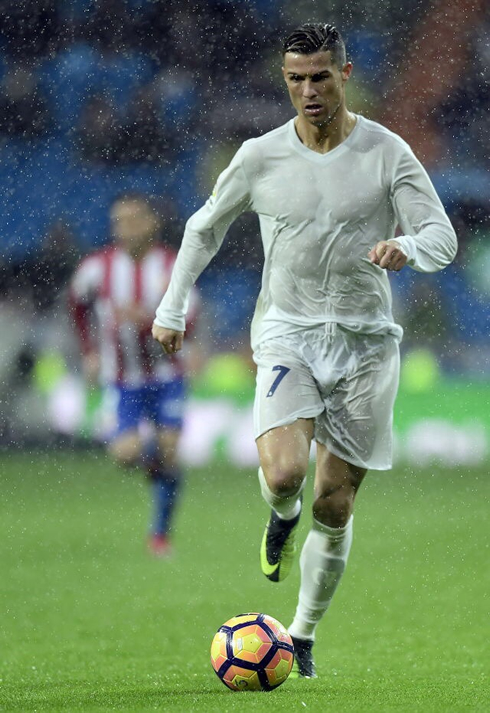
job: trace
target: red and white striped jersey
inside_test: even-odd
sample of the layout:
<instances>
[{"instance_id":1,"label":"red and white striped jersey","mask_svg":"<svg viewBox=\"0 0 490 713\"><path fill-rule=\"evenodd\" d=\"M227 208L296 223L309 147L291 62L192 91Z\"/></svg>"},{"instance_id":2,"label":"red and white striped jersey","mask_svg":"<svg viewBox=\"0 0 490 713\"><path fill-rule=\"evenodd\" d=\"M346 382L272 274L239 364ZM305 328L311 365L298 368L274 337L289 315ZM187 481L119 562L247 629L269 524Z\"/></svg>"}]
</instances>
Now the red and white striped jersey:
<instances>
[{"instance_id":1,"label":"red and white striped jersey","mask_svg":"<svg viewBox=\"0 0 490 713\"><path fill-rule=\"evenodd\" d=\"M141 260L135 260L122 248L114 246L89 255L81 262L70 283L70 302L83 353L98 352L100 360L100 379L102 384L121 383L137 386L150 382L168 380L184 373L184 363L180 353L174 356L165 356L159 344L152 339L151 330L155 310L168 286L176 254L173 250L162 246L151 247ZM188 314L188 328L195 320L198 304L197 291L194 287Z\"/></svg>"}]
</instances>

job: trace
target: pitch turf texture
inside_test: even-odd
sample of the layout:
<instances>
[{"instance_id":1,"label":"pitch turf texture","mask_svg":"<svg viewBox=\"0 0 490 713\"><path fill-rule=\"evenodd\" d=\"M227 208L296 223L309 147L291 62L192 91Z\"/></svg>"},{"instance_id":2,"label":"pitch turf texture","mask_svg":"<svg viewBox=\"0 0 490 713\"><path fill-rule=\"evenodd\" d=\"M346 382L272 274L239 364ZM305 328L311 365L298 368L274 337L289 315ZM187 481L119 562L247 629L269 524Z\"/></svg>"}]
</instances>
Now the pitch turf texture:
<instances>
[{"instance_id":1,"label":"pitch turf texture","mask_svg":"<svg viewBox=\"0 0 490 713\"><path fill-rule=\"evenodd\" d=\"M226 689L211 669L208 650L216 629L231 616L246 611L263 611L289 625L298 587L298 567L285 583L273 584L260 575L258 551L267 512L259 496L255 471L240 471L220 465L189 472L183 501L175 525L175 557L170 561L156 561L148 556L144 544L149 494L142 478L120 473L102 453L3 454L0 527L1 565L0 711L339 711L450 711L489 710L488 593L489 576L488 513L490 482L487 471L412 471L408 469L369 477L359 498L355 522L355 539L347 572L317 636L316 655L320 679L313 681L291 681L270 693L234 693ZM307 512L299 529L303 540L309 520Z\"/></svg>"}]
</instances>

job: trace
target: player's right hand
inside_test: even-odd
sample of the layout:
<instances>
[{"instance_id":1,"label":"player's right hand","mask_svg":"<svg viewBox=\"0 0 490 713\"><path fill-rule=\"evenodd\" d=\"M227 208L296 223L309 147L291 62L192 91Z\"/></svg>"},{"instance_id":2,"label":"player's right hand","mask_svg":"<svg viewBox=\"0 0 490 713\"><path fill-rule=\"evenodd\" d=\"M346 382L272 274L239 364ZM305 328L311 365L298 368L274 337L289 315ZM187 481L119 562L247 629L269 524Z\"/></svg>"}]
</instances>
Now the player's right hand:
<instances>
[{"instance_id":1,"label":"player's right hand","mask_svg":"<svg viewBox=\"0 0 490 713\"><path fill-rule=\"evenodd\" d=\"M174 354L182 349L184 334L185 333L163 327L153 323L152 330L152 335L155 340L161 344L162 348L166 354Z\"/></svg>"},{"instance_id":2,"label":"player's right hand","mask_svg":"<svg viewBox=\"0 0 490 713\"><path fill-rule=\"evenodd\" d=\"M391 271L400 271L407 263L408 258L405 252L401 249L396 240L389 240L387 241L380 241L368 252L368 259L374 264L384 269Z\"/></svg>"}]
</instances>

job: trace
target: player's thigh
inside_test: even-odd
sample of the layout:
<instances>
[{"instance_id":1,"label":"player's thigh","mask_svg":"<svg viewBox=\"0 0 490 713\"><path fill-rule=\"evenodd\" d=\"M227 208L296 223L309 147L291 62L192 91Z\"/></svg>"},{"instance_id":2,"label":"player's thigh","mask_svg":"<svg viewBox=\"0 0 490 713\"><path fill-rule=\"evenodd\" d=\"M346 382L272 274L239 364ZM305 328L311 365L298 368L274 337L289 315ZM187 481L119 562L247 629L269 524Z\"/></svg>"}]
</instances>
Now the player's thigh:
<instances>
[{"instance_id":1,"label":"player's thigh","mask_svg":"<svg viewBox=\"0 0 490 713\"><path fill-rule=\"evenodd\" d=\"M109 438L108 449L113 458L122 465L134 465L139 459L141 452L141 440L138 428L144 408L144 401L142 389L121 385L115 385L108 388L107 392L110 396L110 401L114 410L115 422L115 427Z\"/></svg>"},{"instance_id":2,"label":"player's thigh","mask_svg":"<svg viewBox=\"0 0 490 713\"><path fill-rule=\"evenodd\" d=\"M115 423L113 431L110 435L111 441L128 436L128 441L130 432L137 431L140 422L144 413L145 403L144 389L141 387L135 387L118 384L107 387L105 394L105 400L112 413Z\"/></svg>"},{"instance_id":3,"label":"player's thigh","mask_svg":"<svg viewBox=\"0 0 490 713\"><path fill-rule=\"evenodd\" d=\"M314 419L298 419L292 423L285 426L273 428L260 436L256 441L259 455L260 464L267 482L271 488L288 490L298 488L304 479L308 468L311 443L314 431Z\"/></svg>"},{"instance_id":4,"label":"player's thigh","mask_svg":"<svg viewBox=\"0 0 490 713\"><path fill-rule=\"evenodd\" d=\"M183 425L183 421L186 391L184 379L180 376L171 380L157 384L148 389L147 406L147 415L155 426L157 439L161 461L168 467L172 467L177 464L178 456L178 445Z\"/></svg>"},{"instance_id":5,"label":"player's thigh","mask_svg":"<svg viewBox=\"0 0 490 713\"><path fill-rule=\"evenodd\" d=\"M186 387L184 379L180 376L171 380L154 385L147 390L146 407L146 415L154 424L158 430L167 431L177 431L181 430L183 426L186 392Z\"/></svg>"}]
</instances>

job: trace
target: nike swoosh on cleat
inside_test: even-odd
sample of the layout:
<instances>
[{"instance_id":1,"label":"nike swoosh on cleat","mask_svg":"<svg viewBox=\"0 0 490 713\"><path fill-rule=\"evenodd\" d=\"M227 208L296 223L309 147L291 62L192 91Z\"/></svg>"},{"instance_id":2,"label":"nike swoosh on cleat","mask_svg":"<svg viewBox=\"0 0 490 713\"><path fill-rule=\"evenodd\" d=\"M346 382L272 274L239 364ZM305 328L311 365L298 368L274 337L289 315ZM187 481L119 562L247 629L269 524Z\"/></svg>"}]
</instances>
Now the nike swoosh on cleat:
<instances>
[{"instance_id":1,"label":"nike swoosh on cleat","mask_svg":"<svg viewBox=\"0 0 490 713\"><path fill-rule=\"evenodd\" d=\"M269 577L277 571L280 565L280 562L273 565L271 565L267 562L262 562L262 570L265 575Z\"/></svg>"}]
</instances>

